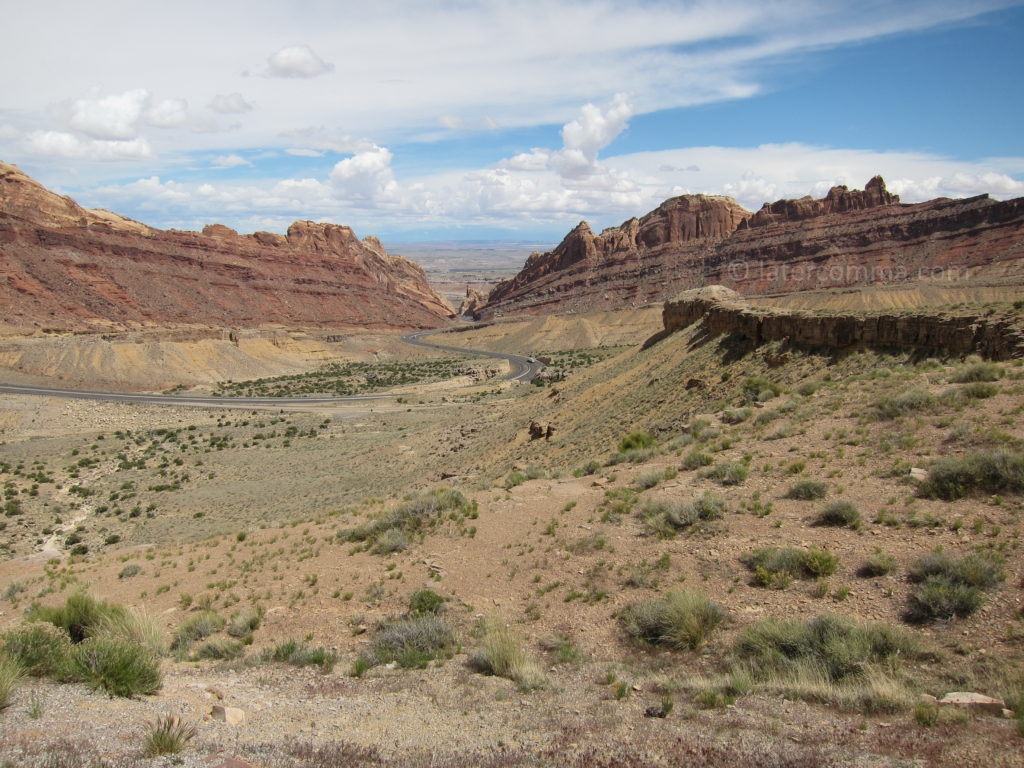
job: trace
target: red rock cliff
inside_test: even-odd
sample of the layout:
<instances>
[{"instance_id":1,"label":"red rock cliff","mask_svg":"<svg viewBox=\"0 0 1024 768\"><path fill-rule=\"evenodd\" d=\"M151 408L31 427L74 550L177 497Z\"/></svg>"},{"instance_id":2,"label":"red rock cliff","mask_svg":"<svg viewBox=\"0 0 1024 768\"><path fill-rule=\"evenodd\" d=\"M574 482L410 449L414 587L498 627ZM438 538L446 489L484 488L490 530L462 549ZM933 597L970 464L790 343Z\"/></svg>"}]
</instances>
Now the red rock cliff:
<instances>
[{"instance_id":1,"label":"red rock cliff","mask_svg":"<svg viewBox=\"0 0 1024 768\"><path fill-rule=\"evenodd\" d=\"M359 240L349 227L305 221L292 223L286 236L264 232L242 235L223 225L207 225L202 233L158 230L106 211L84 209L69 198L53 194L11 165L0 164L0 304L6 326L24 329L39 327L82 330L118 326L194 324L241 327L265 325L423 328L439 326L453 310L429 288L424 273L416 264L387 254L376 237Z\"/></svg>"},{"instance_id":2,"label":"red rock cliff","mask_svg":"<svg viewBox=\"0 0 1024 768\"><path fill-rule=\"evenodd\" d=\"M906 206L886 190L884 181L876 175L862 191L835 186L821 201L810 197L767 204L751 215L728 198L697 196L674 197L649 214L595 236L583 222L553 252L532 255L518 276L495 287L478 314L482 317L622 308L663 301L680 291L718 283L748 295L907 282L1024 282L1024 198L1000 202L981 196L957 200L942 199Z\"/></svg>"}]
</instances>

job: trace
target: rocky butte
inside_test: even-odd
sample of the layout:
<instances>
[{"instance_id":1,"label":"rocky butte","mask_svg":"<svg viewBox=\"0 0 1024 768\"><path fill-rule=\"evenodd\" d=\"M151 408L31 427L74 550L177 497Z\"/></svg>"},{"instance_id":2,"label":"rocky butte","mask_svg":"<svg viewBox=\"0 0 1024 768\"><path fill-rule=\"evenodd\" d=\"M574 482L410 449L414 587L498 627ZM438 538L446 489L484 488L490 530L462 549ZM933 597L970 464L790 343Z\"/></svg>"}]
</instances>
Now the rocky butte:
<instances>
[{"instance_id":1,"label":"rocky butte","mask_svg":"<svg viewBox=\"0 0 1024 768\"><path fill-rule=\"evenodd\" d=\"M440 326L454 311L429 287L421 267L401 257L390 256L375 237L359 240L349 227L303 221L292 223L286 235L263 232L243 236L223 225L208 225L201 233L156 229L104 210L86 210L70 198L54 194L11 165L0 163L0 304L5 332L16 333L46 328L78 331L183 325L254 328L273 324L302 327L426 328Z\"/></svg>"},{"instance_id":2,"label":"rocky butte","mask_svg":"<svg viewBox=\"0 0 1024 768\"><path fill-rule=\"evenodd\" d=\"M572 230L552 252L532 254L519 274L497 285L475 314L481 318L518 314L534 315L629 307L664 301L685 290L718 284L748 296L902 283L1020 285L1024 277L1024 198L998 202L984 195L963 199L938 199L918 204L904 204L886 189L883 178L875 176L862 191L834 186L823 199L804 198L766 203L757 213L749 213L728 196L684 195L666 200L656 210L595 235L585 221Z\"/></svg>"}]
</instances>

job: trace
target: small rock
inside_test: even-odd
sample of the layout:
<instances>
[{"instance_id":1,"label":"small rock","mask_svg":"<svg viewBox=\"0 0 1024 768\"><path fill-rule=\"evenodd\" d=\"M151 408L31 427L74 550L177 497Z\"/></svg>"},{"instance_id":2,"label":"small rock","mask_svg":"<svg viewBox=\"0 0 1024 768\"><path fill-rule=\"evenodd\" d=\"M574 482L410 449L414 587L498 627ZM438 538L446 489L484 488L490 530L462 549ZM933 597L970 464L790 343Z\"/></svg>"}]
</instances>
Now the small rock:
<instances>
[{"instance_id":1,"label":"small rock","mask_svg":"<svg viewBox=\"0 0 1024 768\"><path fill-rule=\"evenodd\" d=\"M219 700L224 700L224 693L219 689L213 686L205 687L205 692L213 696Z\"/></svg>"},{"instance_id":2,"label":"small rock","mask_svg":"<svg viewBox=\"0 0 1024 768\"><path fill-rule=\"evenodd\" d=\"M215 719L223 722L230 726L236 726L244 724L246 719L245 712L238 708L221 705L213 705L211 712L211 716Z\"/></svg>"},{"instance_id":3,"label":"small rock","mask_svg":"<svg viewBox=\"0 0 1024 768\"><path fill-rule=\"evenodd\" d=\"M937 697L927 694L921 694L918 698L918 702L921 704L933 705L937 705L938 701Z\"/></svg>"},{"instance_id":4,"label":"small rock","mask_svg":"<svg viewBox=\"0 0 1024 768\"><path fill-rule=\"evenodd\" d=\"M918 481L923 481L927 478L928 474L927 470L920 468L912 467L909 472L911 479Z\"/></svg>"},{"instance_id":5,"label":"small rock","mask_svg":"<svg viewBox=\"0 0 1024 768\"><path fill-rule=\"evenodd\" d=\"M982 713L994 714L1000 717L1005 706L1005 702L982 694L971 692L952 692L945 695L938 703L942 705L959 707Z\"/></svg>"},{"instance_id":6,"label":"small rock","mask_svg":"<svg viewBox=\"0 0 1024 768\"><path fill-rule=\"evenodd\" d=\"M253 765L245 761L235 757L229 757L213 768L256 768Z\"/></svg>"},{"instance_id":7,"label":"small rock","mask_svg":"<svg viewBox=\"0 0 1024 768\"><path fill-rule=\"evenodd\" d=\"M1003 708L1001 714L1004 719L1014 719L1016 715L1014 711L1009 709Z\"/></svg>"}]
</instances>

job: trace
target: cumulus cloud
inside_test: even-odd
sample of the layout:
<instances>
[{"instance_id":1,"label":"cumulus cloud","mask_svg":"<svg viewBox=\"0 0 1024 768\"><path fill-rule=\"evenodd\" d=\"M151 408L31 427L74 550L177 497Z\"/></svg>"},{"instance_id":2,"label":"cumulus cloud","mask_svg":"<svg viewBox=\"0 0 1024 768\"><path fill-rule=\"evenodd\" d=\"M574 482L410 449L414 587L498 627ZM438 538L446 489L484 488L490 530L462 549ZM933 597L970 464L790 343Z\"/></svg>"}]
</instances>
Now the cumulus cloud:
<instances>
[{"instance_id":1,"label":"cumulus cloud","mask_svg":"<svg viewBox=\"0 0 1024 768\"><path fill-rule=\"evenodd\" d=\"M384 147L375 146L370 150L358 153L337 163L330 173L330 181L340 192L354 199L376 202L383 202L395 196L398 191L398 186L390 166L393 156L392 152Z\"/></svg>"},{"instance_id":2,"label":"cumulus cloud","mask_svg":"<svg viewBox=\"0 0 1024 768\"><path fill-rule=\"evenodd\" d=\"M289 148L285 150L287 154L294 156L309 157L321 157L324 155L324 151L310 148Z\"/></svg>"},{"instance_id":3,"label":"cumulus cloud","mask_svg":"<svg viewBox=\"0 0 1024 768\"><path fill-rule=\"evenodd\" d=\"M588 175L596 171L598 152L608 146L627 126L633 111L628 96L621 93L615 96L605 112L593 104L586 104L582 109L579 117L564 126L561 132L564 146L561 152L555 156L556 167L564 177L579 177Z\"/></svg>"},{"instance_id":4,"label":"cumulus cloud","mask_svg":"<svg viewBox=\"0 0 1024 768\"><path fill-rule=\"evenodd\" d=\"M122 140L135 138L137 134L137 126L149 97L148 91L144 89L136 89L113 95L97 99L77 99L71 105L70 127L96 139Z\"/></svg>"},{"instance_id":5,"label":"cumulus cloud","mask_svg":"<svg viewBox=\"0 0 1024 768\"><path fill-rule=\"evenodd\" d=\"M185 99L164 99L148 108L144 115L145 122L150 126L162 128L171 128L184 125L188 120L187 110L188 106Z\"/></svg>"},{"instance_id":6,"label":"cumulus cloud","mask_svg":"<svg viewBox=\"0 0 1024 768\"><path fill-rule=\"evenodd\" d=\"M108 162L147 159L154 155L149 143L143 137L129 140L106 140L82 139L70 133L55 131L35 131L25 136L24 149L32 154L48 156Z\"/></svg>"},{"instance_id":7,"label":"cumulus cloud","mask_svg":"<svg viewBox=\"0 0 1024 768\"><path fill-rule=\"evenodd\" d=\"M226 94L218 94L209 102L208 107L213 111L224 114L241 114L251 111L253 107L241 94L237 92Z\"/></svg>"},{"instance_id":8,"label":"cumulus cloud","mask_svg":"<svg viewBox=\"0 0 1024 768\"><path fill-rule=\"evenodd\" d=\"M215 157L213 163L213 167L222 169L243 166L253 166L252 162L236 154L229 154Z\"/></svg>"},{"instance_id":9,"label":"cumulus cloud","mask_svg":"<svg viewBox=\"0 0 1024 768\"><path fill-rule=\"evenodd\" d=\"M291 78L312 78L334 70L334 65L326 62L322 59L307 45L293 45L281 49L268 58L268 75L272 77Z\"/></svg>"}]
</instances>

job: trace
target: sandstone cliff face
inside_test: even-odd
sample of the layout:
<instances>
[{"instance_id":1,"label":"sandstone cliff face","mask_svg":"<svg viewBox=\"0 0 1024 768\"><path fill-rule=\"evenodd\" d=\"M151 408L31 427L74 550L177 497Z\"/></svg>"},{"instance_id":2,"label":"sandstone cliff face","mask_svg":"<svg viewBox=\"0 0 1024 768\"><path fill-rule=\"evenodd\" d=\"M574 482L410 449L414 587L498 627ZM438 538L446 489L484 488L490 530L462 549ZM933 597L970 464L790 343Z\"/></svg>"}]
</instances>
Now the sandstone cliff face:
<instances>
[{"instance_id":1,"label":"sandstone cliff face","mask_svg":"<svg viewBox=\"0 0 1024 768\"><path fill-rule=\"evenodd\" d=\"M285 235L263 232L243 236L223 225L207 225L202 233L158 230L106 211L86 210L69 198L54 195L13 166L0 164L0 300L7 329L51 328L72 330L192 324L251 328L271 324L314 327L435 328L453 313L450 307L431 290L421 269L410 261L388 255L376 237L359 240L349 227L296 221Z\"/></svg>"},{"instance_id":2,"label":"sandstone cliff face","mask_svg":"<svg viewBox=\"0 0 1024 768\"><path fill-rule=\"evenodd\" d=\"M665 300L686 289L721 283L747 296L910 282L957 284L1019 283L1024 280L1024 199L997 202L985 195L961 200L942 199L904 206L877 176L861 191L834 186L821 201L808 197L769 204L751 215L728 198L699 196L673 198L648 215L595 236L584 223L575 228L554 251L532 255L518 276L497 286L478 313L482 318L515 314L529 315L630 307Z\"/></svg>"},{"instance_id":3,"label":"sandstone cliff face","mask_svg":"<svg viewBox=\"0 0 1024 768\"><path fill-rule=\"evenodd\" d=\"M663 319L665 333L671 333L699 322L703 331L710 336L728 335L754 346L765 342L783 341L803 348L837 350L855 347L918 351L937 354L958 356L976 353L996 361L1024 357L1024 325L1019 317L982 317L970 315L906 314L873 314L869 315L837 314L824 315L798 311L775 311L751 307L741 295L722 286L710 286L685 292L664 304Z\"/></svg>"}]
</instances>

